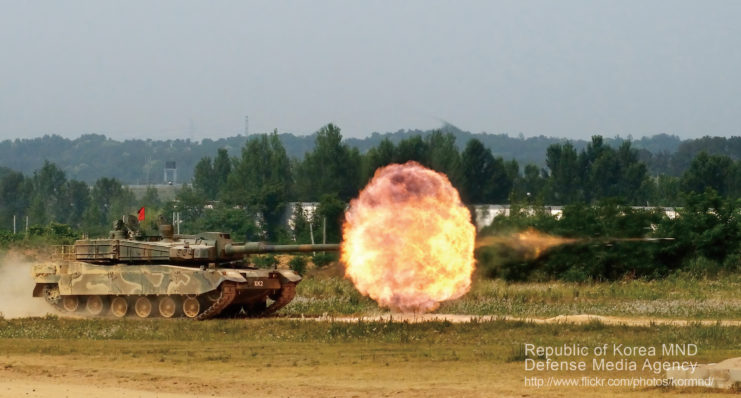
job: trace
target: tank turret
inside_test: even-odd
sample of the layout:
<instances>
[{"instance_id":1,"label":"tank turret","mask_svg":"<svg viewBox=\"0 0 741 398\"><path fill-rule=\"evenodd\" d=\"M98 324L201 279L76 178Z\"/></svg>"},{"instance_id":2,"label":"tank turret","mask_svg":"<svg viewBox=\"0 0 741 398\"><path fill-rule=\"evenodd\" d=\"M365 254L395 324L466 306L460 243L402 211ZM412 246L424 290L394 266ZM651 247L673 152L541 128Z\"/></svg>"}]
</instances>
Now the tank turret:
<instances>
[{"instance_id":1,"label":"tank turret","mask_svg":"<svg viewBox=\"0 0 741 398\"><path fill-rule=\"evenodd\" d=\"M160 236L142 236L131 220L115 223L108 239L84 239L74 242L75 260L103 264L122 262L130 264L167 262L185 265L196 265L204 263L215 263L232 262L251 254L332 251L339 251L339 244L321 244L273 245L260 242L234 243L228 233L218 232L206 232L189 235L177 235L172 233L172 224L159 224Z\"/></svg>"},{"instance_id":2,"label":"tank turret","mask_svg":"<svg viewBox=\"0 0 741 398\"><path fill-rule=\"evenodd\" d=\"M205 319L221 316L268 316L288 304L294 298L296 286L303 278L292 270L283 268L261 269L250 267L244 257L253 254L339 251L339 244L317 244L275 245L258 242L234 243L229 234L221 232L207 232L185 235L175 234L172 224L160 222L158 236L147 236L141 233L136 217L127 216L115 223L107 238L77 240L73 246L64 251L65 257L53 261L34 265L31 271L36 283L33 297L43 297L62 312L73 313L83 312L89 315L121 317L134 314L139 317L159 316L168 318L181 316L197 319Z\"/></svg>"}]
</instances>

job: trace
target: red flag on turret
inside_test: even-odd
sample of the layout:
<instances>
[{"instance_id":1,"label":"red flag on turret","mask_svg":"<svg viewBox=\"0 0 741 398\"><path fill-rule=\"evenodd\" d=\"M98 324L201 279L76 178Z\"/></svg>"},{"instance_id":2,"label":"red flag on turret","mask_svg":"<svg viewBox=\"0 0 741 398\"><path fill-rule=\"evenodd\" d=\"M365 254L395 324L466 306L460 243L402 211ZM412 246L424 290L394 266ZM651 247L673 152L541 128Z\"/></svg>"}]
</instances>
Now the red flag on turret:
<instances>
[{"instance_id":1,"label":"red flag on turret","mask_svg":"<svg viewBox=\"0 0 741 398\"><path fill-rule=\"evenodd\" d=\"M145 207L141 207L138 212L138 220L141 221L145 220Z\"/></svg>"}]
</instances>

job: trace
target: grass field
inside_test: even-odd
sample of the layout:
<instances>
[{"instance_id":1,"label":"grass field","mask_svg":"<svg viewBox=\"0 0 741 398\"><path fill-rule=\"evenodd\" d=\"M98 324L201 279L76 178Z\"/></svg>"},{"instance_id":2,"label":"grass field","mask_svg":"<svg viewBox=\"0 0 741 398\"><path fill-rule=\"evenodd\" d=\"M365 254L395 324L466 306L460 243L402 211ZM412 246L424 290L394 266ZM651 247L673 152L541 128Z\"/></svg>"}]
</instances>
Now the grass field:
<instances>
[{"instance_id":1,"label":"grass field","mask_svg":"<svg viewBox=\"0 0 741 398\"><path fill-rule=\"evenodd\" d=\"M502 315L532 317L550 317L560 315L583 314L684 319L741 319L741 274L731 274L714 279L698 278L688 274L677 274L661 280L632 280L583 284L562 282L534 283L507 283L501 280L475 278L470 292L460 299L443 303L438 311L443 313L482 315ZM325 314L332 315L361 315L376 314L383 311L371 300L359 294L348 280L337 277L329 277L321 273L307 278L298 286L297 298L283 310L284 314L309 316Z\"/></svg>"},{"instance_id":2,"label":"grass field","mask_svg":"<svg viewBox=\"0 0 741 398\"><path fill-rule=\"evenodd\" d=\"M331 321L334 316L387 314L341 277L341 269L331 267L311 272L299 285L296 298L274 319L247 319L203 321L148 319L70 319L55 317L0 319L0 397L34 396L107 397L251 396L264 397L352 397L401 396L424 397L559 396L564 397L615 396L716 395L730 392L697 388L560 386L535 387L525 381L533 378L565 380L587 377L623 380L664 376L643 370L528 371L525 367L530 359L542 363L547 358L527 354L525 344L549 347L578 344L589 348L589 355L576 359L592 361L594 348L608 343L652 348L667 344L697 344L697 355L630 355L629 360L716 362L741 355L741 332L737 327L691 324L687 326L614 326L592 321L584 324L544 324L498 320L465 323L435 322L418 323L367 321L352 323ZM741 275L729 275L711 279L683 274L655 281L639 280L582 284L558 282L542 283L515 283L475 278L471 292L460 299L442 304L439 313L545 318L573 313L632 317L701 320L741 320ZM553 360L573 360L568 356L555 356ZM328 320L315 319L326 314Z\"/></svg>"},{"instance_id":3,"label":"grass field","mask_svg":"<svg viewBox=\"0 0 741 398\"><path fill-rule=\"evenodd\" d=\"M591 347L616 341L638 346L657 346L670 343L697 343L699 353L691 359L702 363L713 362L736 355L741 349L741 335L736 328L714 326L666 327L645 327L607 326L597 323L582 325L534 325L529 323L496 321L459 324L432 322L414 324L383 322L338 323L278 319L197 321L178 320L79 320L48 317L7 320L0 320L0 374L3 380L37 380L60 383L94 384L99 388L124 387L146 392L232 396L556 396L623 395L650 396L707 392L694 389L659 388L535 387L524 385L524 377L605 376L599 372L589 371L580 373L525 371L524 343L548 346L578 344ZM618 372L610 372L609 377L652 376L646 372ZM683 358L661 357L666 360Z\"/></svg>"}]
</instances>

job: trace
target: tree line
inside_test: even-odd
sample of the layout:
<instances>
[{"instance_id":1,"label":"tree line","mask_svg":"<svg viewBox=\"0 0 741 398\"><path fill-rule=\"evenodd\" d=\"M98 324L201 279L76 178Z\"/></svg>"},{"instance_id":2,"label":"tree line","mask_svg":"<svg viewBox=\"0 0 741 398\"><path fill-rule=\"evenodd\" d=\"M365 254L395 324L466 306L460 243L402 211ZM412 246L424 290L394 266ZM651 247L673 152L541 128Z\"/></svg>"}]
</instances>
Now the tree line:
<instances>
[{"instance_id":1,"label":"tree line","mask_svg":"<svg viewBox=\"0 0 741 398\"><path fill-rule=\"evenodd\" d=\"M102 177L91 183L69 178L56 164L47 161L31 175L0 167L0 243L20 239L8 233L15 215L18 230L23 230L26 216L32 222L27 236L44 236L56 242L68 243L83 232L91 236L104 235L116 218L146 207L145 231L155 232L157 216L180 213L182 233L210 230L230 231L236 240L256 240L309 242L312 235L318 240L325 228L327 242L339 242L342 219L347 204L370 179L378 168L391 163L414 161L447 175L466 204L510 203L512 216L498 218L480 234L494 234L531 227L544 232L581 239L576 243L548 251L544 256L531 259L506 246L480 248L476 253L480 268L489 275L515 280L560 278L565 280L614 279L625 277L661 277L678 270L708 273L738 269L741 262L739 202L741 191L741 162L728 155L712 155L699 151L681 175L652 174L638 149L628 140L614 148L598 135L580 149L570 142L553 143L546 148L545 166L502 158L474 137L461 146L453 133L440 131L408 137L395 142L386 137L363 153L343 140L340 128L330 123L316 132L314 146L300 157L289 156L278 133L256 135L247 139L236 157L225 148L217 148L212 156L202 157L193 168L192 185L183 185L174 201L161 201L151 185L139 200L116 178ZM293 209L293 230L286 229L282 219L289 202L319 202L314 214L306 214L301 206ZM669 219L660 211L634 209L630 206L680 206L680 217ZM565 205L562 218L552 217L543 205ZM670 241L639 242L618 239L642 237L673 237Z\"/></svg>"},{"instance_id":2,"label":"tree line","mask_svg":"<svg viewBox=\"0 0 741 398\"><path fill-rule=\"evenodd\" d=\"M290 156L277 132L252 136L247 139L237 156L230 155L228 148L217 148L212 156L204 156L194 165L192 185L181 188L175 201L162 202L152 186L140 201L118 179L103 177L91 184L68 177L58 166L47 161L29 177L14 170L0 168L0 229L9 230L15 215L20 226L27 215L33 224L45 225L51 222L67 224L92 235L106 232L113 220L142 206L147 208L148 220L154 220L156 215L180 212L185 232L213 229L233 231L238 238L283 241L297 239L307 242L312 223L327 219L327 235L332 242L339 239L342 215L347 204L371 178L376 169L388 164L414 161L447 175L466 204L510 204L531 206L580 204L591 205L608 200L618 204L642 206L684 206L690 193L701 193L711 189L724 199L741 197L741 162L727 155L710 155L700 151L681 175L652 174L631 141L625 141L616 148L606 144L602 136L596 136L580 150L569 142L551 144L546 148L544 168L532 163L522 165L515 160L497 156L477 138L471 138L463 145L456 140L455 134L439 130L402 139L395 143L387 137L363 153L343 140L339 126L328 124L315 133L314 146L301 157ZM281 219L289 202L320 202L316 215L297 214L295 231L285 231Z\"/></svg>"},{"instance_id":3,"label":"tree line","mask_svg":"<svg viewBox=\"0 0 741 398\"><path fill-rule=\"evenodd\" d=\"M741 204L737 198L724 198L711 188L701 193L691 192L684 196L684 206L677 210L678 216L671 218L658 209L638 208L622 205L613 200L604 200L592 205L576 203L565 206L560 217L555 217L542 208L512 208L510 217L498 217L487 227L480 231L479 235L505 235L531 228L541 232L573 239L565 244L548 250L536 257L530 247L516 244L494 245L477 249L476 255L478 266L486 275L511 280L545 280L558 279L580 282L591 280L616 280L628 278L662 278L678 272L690 274L695 277L717 277L741 271Z\"/></svg>"},{"instance_id":4,"label":"tree line","mask_svg":"<svg viewBox=\"0 0 741 398\"><path fill-rule=\"evenodd\" d=\"M221 148L214 157L204 157L196 164L192 188L183 188L178 197L178 205L195 223L194 228L209 228L225 222L252 239L286 240L292 237L308 242L310 223L329 219L327 228L330 241L338 241L345 206L367 183L378 168L388 164L414 161L447 175L466 204L508 204L530 207L579 204L590 206L606 202L627 206L686 206L692 194L712 190L725 200L734 200L739 197L741 186L741 162L724 155L710 155L700 152L681 176L651 175L630 141L625 141L616 149L605 144L601 136L596 136L580 151L569 142L552 144L547 148L545 168L529 163L523 167L516 161L496 156L477 139L470 139L460 151L454 135L440 131L410 137L395 143L386 138L364 153L344 142L338 126L330 124L317 131L314 147L301 158L289 157L276 133L254 136L246 143L238 157L231 157ZM292 236L281 227L280 218L285 213L287 202L319 202L313 220L305 214L294 214L296 223ZM234 209L246 209L248 214L260 214L256 223L245 223Z\"/></svg>"},{"instance_id":5,"label":"tree line","mask_svg":"<svg viewBox=\"0 0 741 398\"><path fill-rule=\"evenodd\" d=\"M221 148L214 158L204 157L196 164L193 182L194 193L208 200L220 200L232 205L250 206L269 213L287 201L318 201L326 194L345 202L356 196L378 168L388 164L414 161L447 175L466 204L516 203L561 205L579 202L589 204L606 199L613 199L626 205L647 206L678 206L683 204L682 194L704 191L711 187L723 197L741 197L741 162L726 155L712 155L702 152L691 161L686 171L679 176L652 175L629 140L614 148L605 144L603 137L595 135L583 150L577 150L570 142L551 144L546 151L544 168L532 163L522 166L516 161L497 156L478 139L472 138L459 151L454 134L435 131L423 137L419 135L404 139L395 144L388 139L384 139L364 153L344 142L339 127L330 124L317 131L314 148L301 158L289 158L277 134L273 133L251 138L242 149L241 156L232 158Z\"/></svg>"},{"instance_id":6,"label":"tree line","mask_svg":"<svg viewBox=\"0 0 741 398\"><path fill-rule=\"evenodd\" d=\"M467 204L524 202L560 205L577 202L592 203L603 198L615 198L630 205L669 206L681 205L681 192L702 192L708 186L723 196L739 196L740 181L739 162L726 155L709 155L703 152L693 159L685 172L676 178L666 174L650 175L644 162L640 161L640 151L633 148L630 141L625 141L616 150L606 144L601 136L596 136L580 151L569 142L552 144L546 149L545 168L530 163L521 168L517 161L497 157L476 138L470 139L460 152L454 134L437 131L404 139L395 144L389 139L383 139L364 154L344 142L339 127L329 124L316 132L314 147L301 158L289 157L277 133L254 136L245 143L240 156L230 157L226 148L217 149L215 158L203 157L194 167L193 176L194 195L208 201L219 200L231 205L250 206L272 220L287 201L317 201L325 194L346 202L364 186L377 168L390 163L401 163L412 160L448 175ZM111 207L118 210L133 203L132 195L114 178L100 178L91 186L75 179L67 180L64 171L48 161L30 177L7 169L1 173L2 217L31 214L42 224L52 220L77 225L92 225L109 217ZM150 191L145 201L157 200Z\"/></svg>"},{"instance_id":7,"label":"tree line","mask_svg":"<svg viewBox=\"0 0 741 398\"><path fill-rule=\"evenodd\" d=\"M155 208L163 207L155 189L150 187L143 198L137 201L131 191L114 178L103 177L91 185L75 179L67 179L65 173L54 164L47 161L30 176L5 168L0 169L0 231L12 231L14 218L17 232L24 233L27 218L31 228L53 224L65 224L78 230L93 234L102 234L123 214L130 213L141 204Z\"/></svg>"},{"instance_id":8,"label":"tree line","mask_svg":"<svg viewBox=\"0 0 741 398\"><path fill-rule=\"evenodd\" d=\"M226 149L230 156L239 156L241 149L249 138L241 135L226 138L197 140L185 139L156 140L144 139L115 140L100 134L85 134L75 139L69 139L54 135L35 138L0 141L0 165L29 175L42 167L45 160L53 163L70 178L92 184L102 177L115 178L126 184L145 184L163 183L163 168L166 161L175 161L178 169L177 183L192 180L195 165L203 156L213 156L218 149ZM707 137L685 140L673 135L660 134L635 140L630 137L604 137L604 145L617 148L628 140L638 152L638 158L647 165L649 174L679 176L687 170L693 158L703 151L711 155L725 155L734 160L741 159L741 137ZM540 168L546 167L545 156L547 148L554 144L565 144L567 139L541 136L534 137L510 136L506 134L472 133L446 123L439 131L454 135L458 151L462 151L470 140L475 139L491 150L494 157L517 160L521 165L533 164ZM375 133L363 138L347 138L342 141L363 155L386 139L395 145L418 135L423 139L439 130L400 130L387 133ZM301 158L313 149L317 134L299 135L281 132L278 136L290 158ZM591 141L579 139L568 141L578 151L585 149Z\"/></svg>"}]
</instances>

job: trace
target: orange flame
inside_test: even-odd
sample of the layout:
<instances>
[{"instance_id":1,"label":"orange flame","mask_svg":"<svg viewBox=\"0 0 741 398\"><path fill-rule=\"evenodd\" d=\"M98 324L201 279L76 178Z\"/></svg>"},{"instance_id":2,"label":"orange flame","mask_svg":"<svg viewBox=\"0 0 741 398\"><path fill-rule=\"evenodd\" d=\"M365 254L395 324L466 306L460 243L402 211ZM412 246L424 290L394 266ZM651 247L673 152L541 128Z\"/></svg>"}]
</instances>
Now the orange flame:
<instances>
[{"instance_id":1,"label":"orange flame","mask_svg":"<svg viewBox=\"0 0 741 398\"><path fill-rule=\"evenodd\" d=\"M526 230L509 236L489 236L479 239L476 243L476 247L489 246L500 244L509 246L527 253L527 257L533 259L538 257L546 250L552 247L577 242L579 239L569 238L565 238L542 233L532 228Z\"/></svg>"},{"instance_id":2,"label":"orange flame","mask_svg":"<svg viewBox=\"0 0 741 398\"><path fill-rule=\"evenodd\" d=\"M458 193L445 175L426 168L415 162L409 162L403 165L393 164L377 170L372 180L361 192L358 198L351 201L343 228L343 241L340 258L346 266L346 275L361 293L377 301L379 305L406 312L424 312L436 309L440 302L460 297L470 290L471 276L475 267L474 253L475 227L471 224L469 211L461 202Z\"/></svg>"}]
</instances>

